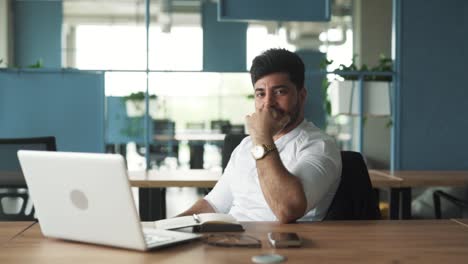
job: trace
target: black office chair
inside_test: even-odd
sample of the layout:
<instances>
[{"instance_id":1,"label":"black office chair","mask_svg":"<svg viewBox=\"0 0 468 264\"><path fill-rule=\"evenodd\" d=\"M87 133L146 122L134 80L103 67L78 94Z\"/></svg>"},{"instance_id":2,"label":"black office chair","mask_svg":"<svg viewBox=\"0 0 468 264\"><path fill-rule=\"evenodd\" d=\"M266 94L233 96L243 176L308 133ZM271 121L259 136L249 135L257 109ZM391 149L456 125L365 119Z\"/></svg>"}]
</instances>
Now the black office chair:
<instances>
[{"instance_id":1,"label":"black office chair","mask_svg":"<svg viewBox=\"0 0 468 264\"><path fill-rule=\"evenodd\" d=\"M166 157L178 157L178 143L175 139L175 122L171 120L167 119L153 119L152 122L153 136L158 137L158 136L164 138L160 141L157 137L149 146L150 160L155 162L158 166Z\"/></svg>"},{"instance_id":2,"label":"black office chair","mask_svg":"<svg viewBox=\"0 0 468 264\"><path fill-rule=\"evenodd\" d=\"M360 153L351 151L341 151L342 165L341 181L333 200L324 219L322 220L374 220L381 219L381 215L378 206L377 198L375 192L373 191L367 167Z\"/></svg>"},{"instance_id":3,"label":"black office chair","mask_svg":"<svg viewBox=\"0 0 468 264\"><path fill-rule=\"evenodd\" d=\"M433 200L434 204L435 216L436 219L440 219L442 218L441 199L442 198L446 199L447 201L452 203L462 211L463 210L467 210L468 208L468 202L449 194L441 190L435 190L433 194Z\"/></svg>"},{"instance_id":4,"label":"black office chair","mask_svg":"<svg viewBox=\"0 0 468 264\"><path fill-rule=\"evenodd\" d=\"M233 151L247 135L245 134L228 134L225 136L224 143L222 149L222 170L224 171L230 158Z\"/></svg>"},{"instance_id":5,"label":"black office chair","mask_svg":"<svg viewBox=\"0 0 468 264\"><path fill-rule=\"evenodd\" d=\"M210 126L211 130L218 131L224 134L228 134L230 132L231 128L231 124L229 120L213 120L209 123L211 124Z\"/></svg>"},{"instance_id":6,"label":"black office chair","mask_svg":"<svg viewBox=\"0 0 468 264\"><path fill-rule=\"evenodd\" d=\"M7 221L29 221L34 220L34 207L32 207L31 211L27 213L27 207L29 199L29 196L26 190L26 184L19 162L17 155L17 151L21 149L33 150L56 151L56 146L55 137L39 137L37 138L18 138L0 139L0 188L4 189L0 193L0 220ZM20 210L16 212L5 212L4 204L8 199L21 202Z\"/></svg>"}]
</instances>

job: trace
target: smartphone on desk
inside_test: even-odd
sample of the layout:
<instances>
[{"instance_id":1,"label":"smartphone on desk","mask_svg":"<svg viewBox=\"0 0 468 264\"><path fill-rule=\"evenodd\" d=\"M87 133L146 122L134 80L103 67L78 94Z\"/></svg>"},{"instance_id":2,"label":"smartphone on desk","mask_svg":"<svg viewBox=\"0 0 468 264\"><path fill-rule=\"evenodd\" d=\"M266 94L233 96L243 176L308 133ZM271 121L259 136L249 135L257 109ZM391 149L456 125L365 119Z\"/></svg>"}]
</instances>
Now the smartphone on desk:
<instances>
[{"instance_id":1,"label":"smartphone on desk","mask_svg":"<svg viewBox=\"0 0 468 264\"><path fill-rule=\"evenodd\" d=\"M268 238L269 242L273 247L278 248L296 247L300 247L302 244L302 242L300 238L297 234L298 233L284 232L272 232L268 233Z\"/></svg>"}]
</instances>

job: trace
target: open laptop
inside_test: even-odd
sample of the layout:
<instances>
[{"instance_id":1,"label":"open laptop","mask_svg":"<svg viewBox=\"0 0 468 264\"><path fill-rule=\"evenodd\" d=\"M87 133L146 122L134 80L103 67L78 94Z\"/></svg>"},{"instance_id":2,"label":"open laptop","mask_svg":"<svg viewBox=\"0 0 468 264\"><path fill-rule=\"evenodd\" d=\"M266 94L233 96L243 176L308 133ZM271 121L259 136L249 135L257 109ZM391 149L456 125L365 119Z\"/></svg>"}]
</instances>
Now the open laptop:
<instances>
[{"instance_id":1,"label":"open laptop","mask_svg":"<svg viewBox=\"0 0 468 264\"><path fill-rule=\"evenodd\" d=\"M144 251L198 238L201 235L180 232L146 228L142 227L134 202L123 157L117 154L100 154L19 150L18 155L23 172L43 235L49 237L119 247Z\"/></svg>"}]
</instances>

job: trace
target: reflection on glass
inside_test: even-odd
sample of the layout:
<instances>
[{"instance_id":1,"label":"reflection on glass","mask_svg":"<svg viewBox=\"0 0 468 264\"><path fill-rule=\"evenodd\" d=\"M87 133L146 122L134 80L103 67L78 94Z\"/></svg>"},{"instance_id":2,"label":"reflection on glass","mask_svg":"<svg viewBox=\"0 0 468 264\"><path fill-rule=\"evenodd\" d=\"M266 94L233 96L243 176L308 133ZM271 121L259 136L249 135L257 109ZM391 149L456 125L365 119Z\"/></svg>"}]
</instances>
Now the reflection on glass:
<instances>
[{"instance_id":1,"label":"reflection on glass","mask_svg":"<svg viewBox=\"0 0 468 264\"><path fill-rule=\"evenodd\" d=\"M227 120L232 124L243 124L245 115L253 111L253 100L247 97L254 92L253 91L249 73L215 73L193 72L163 73L150 73L149 86L150 94L156 94L157 98L155 118L167 118L176 121L176 131L190 130L191 125L198 123L205 124L196 126L203 129L191 129L194 130L210 130L212 126L211 122L215 120Z\"/></svg>"},{"instance_id":2,"label":"reflection on glass","mask_svg":"<svg viewBox=\"0 0 468 264\"><path fill-rule=\"evenodd\" d=\"M149 70L198 71L203 69L203 32L201 26L192 25L190 26L172 26L170 32L162 32L162 29L158 26L154 26L150 27L149 36Z\"/></svg>"},{"instance_id":3,"label":"reflection on glass","mask_svg":"<svg viewBox=\"0 0 468 264\"><path fill-rule=\"evenodd\" d=\"M128 100L127 95L145 90L146 74L139 72L107 72L105 75L106 115L106 152L122 153L127 159L127 165L129 170L139 170L147 168L144 156L144 150L141 149L144 144L144 119L143 112L139 115L129 114L128 106L137 103Z\"/></svg>"},{"instance_id":4,"label":"reflection on glass","mask_svg":"<svg viewBox=\"0 0 468 264\"><path fill-rule=\"evenodd\" d=\"M146 53L145 30L144 26L120 25L78 25L76 28L76 63L75 67L79 69L97 69L102 70L106 69L115 70L146 70Z\"/></svg>"}]
</instances>

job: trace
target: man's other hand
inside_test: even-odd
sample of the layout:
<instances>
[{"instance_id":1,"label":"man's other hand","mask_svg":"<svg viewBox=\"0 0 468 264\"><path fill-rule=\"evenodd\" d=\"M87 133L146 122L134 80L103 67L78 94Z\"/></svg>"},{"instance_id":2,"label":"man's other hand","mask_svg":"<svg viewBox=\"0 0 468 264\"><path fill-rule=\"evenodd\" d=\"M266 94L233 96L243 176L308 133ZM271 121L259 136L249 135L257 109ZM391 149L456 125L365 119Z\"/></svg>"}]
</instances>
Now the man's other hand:
<instances>
[{"instance_id":1,"label":"man's other hand","mask_svg":"<svg viewBox=\"0 0 468 264\"><path fill-rule=\"evenodd\" d=\"M268 144L272 141L274 136L278 133L287 125L290 120L290 116L280 110L276 109L272 107L262 106L261 108L257 108L255 113L246 116L246 125L254 143L255 144Z\"/></svg>"}]
</instances>

